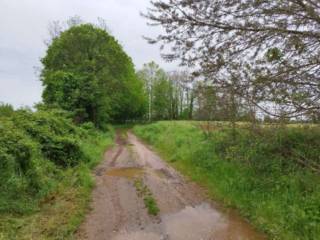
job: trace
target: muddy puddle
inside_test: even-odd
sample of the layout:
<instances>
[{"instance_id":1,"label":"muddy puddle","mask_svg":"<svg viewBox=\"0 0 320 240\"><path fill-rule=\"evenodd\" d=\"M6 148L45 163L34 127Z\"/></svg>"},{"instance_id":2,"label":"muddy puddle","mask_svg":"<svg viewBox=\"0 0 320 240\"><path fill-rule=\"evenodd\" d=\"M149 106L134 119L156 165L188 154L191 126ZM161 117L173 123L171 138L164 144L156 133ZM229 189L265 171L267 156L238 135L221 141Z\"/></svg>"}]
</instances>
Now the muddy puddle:
<instances>
[{"instance_id":1,"label":"muddy puddle","mask_svg":"<svg viewBox=\"0 0 320 240\"><path fill-rule=\"evenodd\" d=\"M130 167L126 168L117 168L106 171L106 175L109 176L118 177L122 177L132 179L142 177L144 173L144 170L141 168Z\"/></svg>"},{"instance_id":2,"label":"muddy puddle","mask_svg":"<svg viewBox=\"0 0 320 240\"><path fill-rule=\"evenodd\" d=\"M237 220L230 219L214 209L207 203L203 203L193 207L191 206L187 206L183 209L175 213L165 215L161 216L161 220L157 227L153 226L147 226L144 230L129 232L124 232L117 235L113 240L266 240L263 236L257 233L250 227L246 227L246 223L242 223ZM149 231L146 229L157 229L157 231Z\"/></svg>"},{"instance_id":3,"label":"muddy puddle","mask_svg":"<svg viewBox=\"0 0 320 240\"><path fill-rule=\"evenodd\" d=\"M167 233L168 239L181 240L193 240L197 239L210 240L264 240L265 238L261 235L257 233L246 223L230 218L233 216L227 216L223 215L206 203L203 203L194 207L188 206L176 213L166 215L162 217L165 232Z\"/></svg>"}]
</instances>

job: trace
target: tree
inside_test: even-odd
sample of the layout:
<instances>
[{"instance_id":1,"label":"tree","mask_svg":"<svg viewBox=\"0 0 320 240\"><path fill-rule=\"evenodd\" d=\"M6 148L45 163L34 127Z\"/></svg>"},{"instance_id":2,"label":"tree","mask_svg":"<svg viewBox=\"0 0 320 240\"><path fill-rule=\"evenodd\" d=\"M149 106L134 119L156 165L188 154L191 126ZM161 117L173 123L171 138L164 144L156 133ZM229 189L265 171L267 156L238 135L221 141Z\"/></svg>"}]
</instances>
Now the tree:
<instances>
[{"instance_id":1,"label":"tree","mask_svg":"<svg viewBox=\"0 0 320 240\"><path fill-rule=\"evenodd\" d=\"M148 97L148 120L175 119L185 118L184 119L192 118L193 99L194 99L191 89L192 89L190 82L190 77L188 73L184 71L180 72L178 71L170 72L166 72L162 69L155 62L151 62L144 65L142 69L138 73L139 78L143 80L145 87L146 94Z\"/></svg>"},{"instance_id":2,"label":"tree","mask_svg":"<svg viewBox=\"0 0 320 240\"><path fill-rule=\"evenodd\" d=\"M145 108L145 99L142 82L137 78L132 61L124 51L115 38L108 34L105 30L91 24L75 25L61 33L53 39L51 44L48 48L46 55L42 60L43 68L41 75L41 79L44 86L43 99L45 104L52 106L58 106L65 110L71 111L74 115L74 121L81 122L91 121L98 127L102 127L109 121L123 121L140 117L144 114Z\"/></svg>"},{"instance_id":3,"label":"tree","mask_svg":"<svg viewBox=\"0 0 320 240\"><path fill-rule=\"evenodd\" d=\"M168 73L168 76L173 86L172 98L173 112L173 119L192 119L194 103L195 93L194 95L193 87L195 84L195 82L192 82L192 79L188 71L173 71Z\"/></svg>"},{"instance_id":4,"label":"tree","mask_svg":"<svg viewBox=\"0 0 320 240\"><path fill-rule=\"evenodd\" d=\"M165 75L165 73L154 61L151 62L143 65L143 67L137 74L144 84L144 89L147 96L148 102L148 119L150 122L153 118L153 106L154 90L153 90L155 82L157 81Z\"/></svg>"},{"instance_id":5,"label":"tree","mask_svg":"<svg viewBox=\"0 0 320 240\"><path fill-rule=\"evenodd\" d=\"M172 85L170 81L168 79L166 75L163 75L154 85L153 106L153 115L155 120L167 120L172 119Z\"/></svg>"},{"instance_id":6,"label":"tree","mask_svg":"<svg viewBox=\"0 0 320 240\"><path fill-rule=\"evenodd\" d=\"M215 90L212 86L207 86L203 84L199 84L196 88L196 92L197 110L195 115L196 119L201 120L224 120L220 113L218 108L222 106L218 106L218 98L217 94Z\"/></svg>"},{"instance_id":7,"label":"tree","mask_svg":"<svg viewBox=\"0 0 320 240\"><path fill-rule=\"evenodd\" d=\"M268 109L269 105L278 105L286 109L285 116L290 117L320 111L320 22L320 4L318 0L286 0L280 1L242 0L220 1L196 0L152 0L153 7L144 16L150 20L151 25L160 25L166 30L155 39L148 39L150 43L161 43L164 50L166 45L171 47L169 51L164 53L163 57L169 61L179 59L182 65L194 67L194 74L204 76L208 79L219 89L232 87L237 95L244 97L261 110L272 115L282 115Z\"/></svg>"}]
</instances>

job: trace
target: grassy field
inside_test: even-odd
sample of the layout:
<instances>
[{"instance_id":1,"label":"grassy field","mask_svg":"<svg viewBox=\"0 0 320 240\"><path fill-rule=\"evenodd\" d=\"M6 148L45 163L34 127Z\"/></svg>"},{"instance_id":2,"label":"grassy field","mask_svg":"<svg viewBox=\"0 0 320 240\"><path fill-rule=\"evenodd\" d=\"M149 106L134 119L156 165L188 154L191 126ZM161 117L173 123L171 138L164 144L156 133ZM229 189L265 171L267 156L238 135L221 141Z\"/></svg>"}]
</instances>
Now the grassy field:
<instances>
[{"instance_id":1,"label":"grassy field","mask_svg":"<svg viewBox=\"0 0 320 240\"><path fill-rule=\"evenodd\" d=\"M90 124L86 124L80 127L74 125L60 113L41 111L34 113L27 111L18 111L0 115L0 166L1 170L0 177L1 182L0 187L1 192L0 201L0 240L8 240L53 239L51 240L73 239L73 234L81 222L87 209L94 183L90 170L101 160L104 150L113 143L113 130L102 132L97 130Z\"/></svg>"},{"instance_id":2,"label":"grassy field","mask_svg":"<svg viewBox=\"0 0 320 240\"><path fill-rule=\"evenodd\" d=\"M253 130L240 123L235 132L223 123L208 123L184 122L159 122L147 125L135 126L134 131L137 135L151 144L175 167L208 189L212 198L222 202L227 206L237 208L242 215L250 220L255 226L268 234L270 239L293 240L315 240L320 239L320 179L318 169L320 162L320 128L316 126L299 126L278 128L274 126L264 127L258 127Z\"/></svg>"}]
</instances>

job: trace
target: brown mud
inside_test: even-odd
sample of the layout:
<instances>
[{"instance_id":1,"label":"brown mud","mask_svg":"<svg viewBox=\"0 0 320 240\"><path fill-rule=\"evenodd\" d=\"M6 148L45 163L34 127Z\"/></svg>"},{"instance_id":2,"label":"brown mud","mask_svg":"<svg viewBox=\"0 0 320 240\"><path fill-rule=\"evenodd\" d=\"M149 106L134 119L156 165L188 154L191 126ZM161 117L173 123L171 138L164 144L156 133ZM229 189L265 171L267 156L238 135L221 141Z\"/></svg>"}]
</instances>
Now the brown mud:
<instances>
[{"instance_id":1,"label":"brown mud","mask_svg":"<svg viewBox=\"0 0 320 240\"><path fill-rule=\"evenodd\" d=\"M127 138L118 134L115 147L105 153L104 160L96 170L96 186L93 192L91 210L79 230L77 235L78 239L99 240L265 240L265 236L255 231L249 223L237 215L234 211L221 208L206 197L205 191L195 184L187 180L171 167L166 164L159 156L135 137L132 133L128 133ZM142 180L151 192L160 210L158 216L149 215L142 198L138 196L134 183L136 179Z\"/></svg>"}]
</instances>

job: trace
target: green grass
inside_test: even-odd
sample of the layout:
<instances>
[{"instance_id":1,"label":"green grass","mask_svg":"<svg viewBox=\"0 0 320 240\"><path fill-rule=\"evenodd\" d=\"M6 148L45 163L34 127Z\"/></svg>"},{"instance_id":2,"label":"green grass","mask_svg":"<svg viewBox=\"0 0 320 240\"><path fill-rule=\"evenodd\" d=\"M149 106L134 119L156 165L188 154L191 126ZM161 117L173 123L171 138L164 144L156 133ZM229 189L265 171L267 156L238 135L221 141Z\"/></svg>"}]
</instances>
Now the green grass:
<instances>
[{"instance_id":1,"label":"green grass","mask_svg":"<svg viewBox=\"0 0 320 240\"><path fill-rule=\"evenodd\" d=\"M310 166L318 166L320 162L320 130L318 126L287 128L259 128L254 131L244 128L240 128L234 133L227 127L214 127L211 131L204 133L195 122L184 122L161 122L135 127L133 132L151 144L174 166L192 179L208 189L211 197L222 202L227 206L237 208L242 215L250 220L255 226L268 234L270 239L293 240L315 240L320 239L320 176L311 170ZM304 167L299 163L303 159L309 167Z\"/></svg>"},{"instance_id":2,"label":"green grass","mask_svg":"<svg viewBox=\"0 0 320 240\"><path fill-rule=\"evenodd\" d=\"M148 212L150 215L154 215L154 216L158 215L159 211L160 211L155 200L152 196L146 196L145 198L144 196L144 201L146 208L147 206Z\"/></svg>"}]
</instances>

